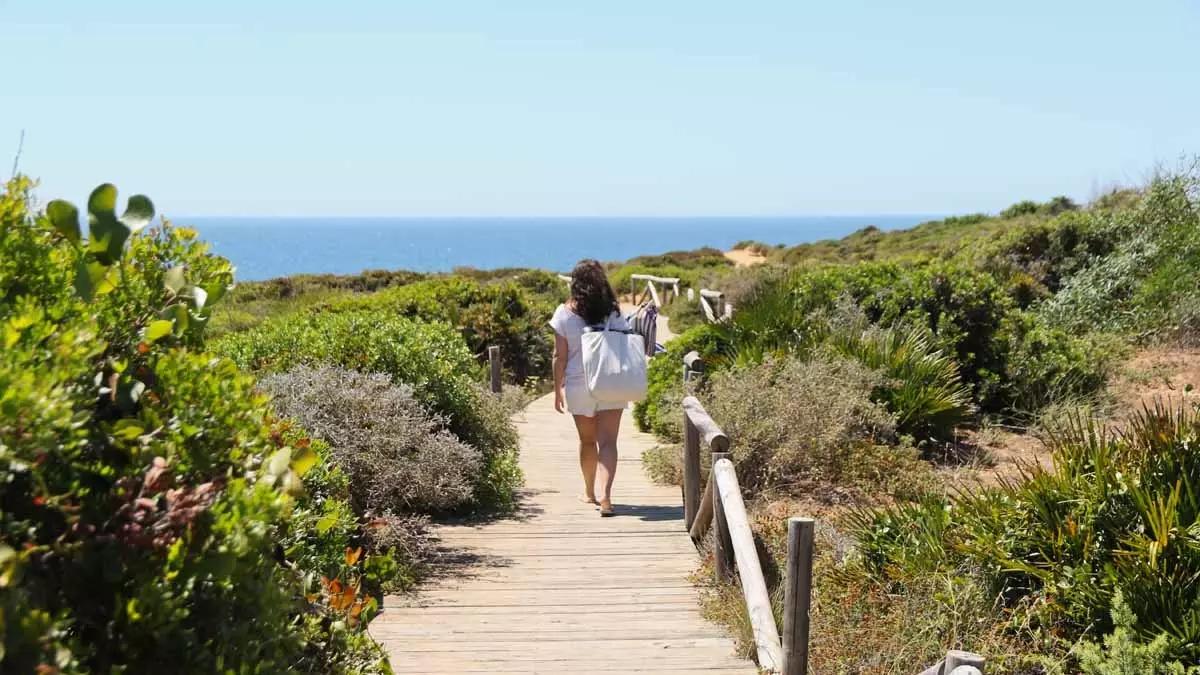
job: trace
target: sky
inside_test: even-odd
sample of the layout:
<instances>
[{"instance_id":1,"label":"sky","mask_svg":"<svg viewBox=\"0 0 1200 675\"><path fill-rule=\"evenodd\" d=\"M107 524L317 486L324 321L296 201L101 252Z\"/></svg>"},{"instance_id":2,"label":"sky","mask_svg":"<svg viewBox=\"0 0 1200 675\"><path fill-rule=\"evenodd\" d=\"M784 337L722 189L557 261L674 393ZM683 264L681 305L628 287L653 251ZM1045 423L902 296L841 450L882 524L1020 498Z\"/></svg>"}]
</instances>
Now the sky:
<instances>
[{"instance_id":1,"label":"sky","mask_svg":"<svg viewBox=\"0 0 1200 675\"><path fill-rule=\"evenodd\" d=\"M436 0L261 0L178 2L155 0L0 0L0 59L8 72L0 99L0 168L6 175L24 129L19 170L40 180L39 197L83 201L96 183L113 182L126 194L146 193L169 215L759 215L995 212L1016 201L1064 194L1085 201L1111 185L1139 183L1157 166L1200 152L1200 3L1190 0L1008 2L748 0Z\"/></svg>"}]
</instances>

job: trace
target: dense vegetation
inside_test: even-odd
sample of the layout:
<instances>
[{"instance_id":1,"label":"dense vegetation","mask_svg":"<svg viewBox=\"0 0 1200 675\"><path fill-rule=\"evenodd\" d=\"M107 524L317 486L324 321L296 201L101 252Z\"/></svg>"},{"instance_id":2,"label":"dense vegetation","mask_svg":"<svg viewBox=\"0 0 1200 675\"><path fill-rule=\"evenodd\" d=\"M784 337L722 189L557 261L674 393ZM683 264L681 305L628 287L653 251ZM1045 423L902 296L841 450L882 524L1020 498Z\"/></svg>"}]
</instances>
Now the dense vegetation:
<instances>
[{"instance_id":1,"label":"dense vegetation","mask_svg":"<svg viewBox=\"0 0 1200 675\"><path fill-rule=\"evenodd\" d=\"M363 629L378 606L375 593L399 571L388 550L364 550L364 528L349 506L346 476L328 462L327 448L275 419L250 377L204 351L206 322L233 279L229 263L208 253L187 229L149 226L154 212L149 199L135 195L118 217L115 187L100 185L87 202L88 235L83 235L75 206L52 200L43 214L32 211L29 183L17 178L0 195L0 475L0 659L5 672L81 673L138 672L334 673L390 672L385 658Z\"/></svg>"},{"instance_id":2,"label":"dense vegetation","mask_svg":"<svg viewBox=\"0 0 1200 675\"><path fill-rule=\"evenodd\" d=\"M1190 406L1151 408L1105 432L1105 420L1090 417L1123 357L1146 346L1195 346L1200 290L1200 175L1190 169L1157 177L1143 189L1116 191L1082 207L1064 198L1017 204L997 216L976 215L927 223L900 233L867 228L842 240L769 250L770 263L750 270L701 272L712 287L723 289L738 308L731 321L688 329L651 368L651 395L634 409L638 425L672 442L679 441L680 357L693 348L705 355L710 374L696 392L732 437L739 475L760 519L756 526L776 564L785 555L781 515L797 508L825 518L814 621L813 666L824 671L900 673L953 647L986 652L999 672L1177 672L1200 661L1200 568L1196 446L1200 420ZM945 464L989 462L970 429L1029 427L1050 405L1057 410L1080 406L1067 426L1045 426L1053 458L984 487L948 490ZM743 628L736 591L716 588L711 613ZM647 459L647 468L662 480L678 480L677 452L669 447Z\"/></svg>"}]
</instances>

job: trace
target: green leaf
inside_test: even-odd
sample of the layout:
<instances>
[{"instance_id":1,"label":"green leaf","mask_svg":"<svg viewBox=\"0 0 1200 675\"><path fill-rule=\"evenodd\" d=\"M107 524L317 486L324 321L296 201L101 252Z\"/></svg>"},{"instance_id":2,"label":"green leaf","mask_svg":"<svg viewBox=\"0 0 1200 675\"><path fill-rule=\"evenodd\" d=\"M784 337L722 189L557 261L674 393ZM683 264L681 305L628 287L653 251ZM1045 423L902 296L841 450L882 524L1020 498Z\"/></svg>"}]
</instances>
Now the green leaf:
<instances>
[{"instance_id":1,"label":"green leaf","mask_svg":"<svg viewBox=\"0 0 1200 675\"><path fill-rule=\"evenodd\" d=\"M160 319L171 321L173 325L174 334L178 336L182 335L187 330L189 323L189 314L187 306L180 301L163 309L159 315Z\"/></svg>"},{"instance_id":2,"label":"green leaf","mask_svg":"<svg viewBox=\"0 0 1200 675\"><path fill-rule=\"evenodd\" d=\"M120 219L132 232L138 232L151 222L154 216L154 207L150 199L143 195L133 195L128 201L127 207Z\"/></svg>"},{"instance_id":3,"label":"green leaf","mask_svg":"<svg viewBox=\"0 0 1200 675\"><path fill-rule=\"evenodd\" d=\"M121 437L127 440L133 440L144 433L144 429L136 420L130 419L122 419L114 425L112 431L114 435Z\"/></svg>"},{"instance_id":4,"label":"green leaf","mask_svg":"<svg viewBox=\"0 0 1200 675\"><path fill-rule=\"evenodd\" d=\"M105 183L95 188L89 197L88 202L88 211L91 216L114 215L117 198L117 190L115 186L109 183Z\"/></svg>"},{"instance_id":5,"label":"green leaf","mask_svg":"<svg viewBox=\"0 0 1200 675\"><path fill-rule=\"evenodd\" d=\"M180 303L173 306L174 310L174 326L176 334L180 335L187 331L189 323L189 316L188 309L184 304Z\"/></svg>"},{"instance_id":6,"label":"green leaf","mask_svg":"<svg viewBox=\"0 0 1200 675\"><path fill-rule=\"evenodd\" d=\"M170 334L173 329L173 322L168 320L156 320L147 327L145 333L145 339L150 342L154 342Z\"/></svg>"},{"instance_id":7,"label":"green leaf","mask_svg":"<svg viewBox=\"0 0 1200 675\"><path fill-rule=\"evenodd\" d=\"M333 517L327 516L318 520L315 527L318 533L319 534L323 534L333 528L337 523L337 519Z\"/></svg>"},{"instance_id":8,"label":"green leaf","mask_svg":"<svg viewBox=\"0 0 1200 675\"><path fill-rule=\"evenodd\" d=\"M110 292L114 289L117 278L116 270L95 261L89 263L81 257L76 266L76 276L74 284L76 292L85 300L90 300L96 296Z\"/></svg>"},{"instance_id":9,"label":"green leaf","mask_svg":"<svg viewBox=\"0 0 1200 675\"><path fill-rule=\"evenodd\" d=\"M316 465L320 459L318 455L309 448L298 449L293 455L290 466L293 471L300 476L304 475Z\"/></svg>"},{"instance_id":10,"label":"green leaf","mask_svg":"<svg viewBox=\"0 0 1200 675\"><path fill-rule=\"evenodd\" d=\"M164 287L176 295L180 293L186 284L185 275L185 268L181 265L177 265L167 270L164 276Z\"/></svg>"},{"instance_id":11,"label":"green leaf","mask_svg":"<svg viewBox=\"0 0 1200 675\"><path fill-rule=\"evenodd\" d=\"M283 447L274 453L268 461L266 470L269 475L277 476L281 476L288 471L291 458L291 448L287 447Z\"/></svg>"},{"instance_id":12,"label":"green leaf","mask_svg":"<svg viewBox=\"0 0 1200 675\"><path fill-rule=\"evenodd\" d=\"M71 203L61 200L53 200L46 206L46 215L55 229L73 244L78 245L81 241L81 234L78 209Z\"/></svg>"},{"instance_id":13,"label":"green leaf","mask_svg":"<svg viewBox=\"0 0 1200 675\"><path fill-rule=\"evenodd\" d=\"M92 265L97 265L105 270L104 274L100 278L96 283L96 294L99 295L107 294L115 289L119 280L119 274L116 267L105 267L94 262Z\"/></svg>"},{"instance_id":14,"label":"green leaf","mask_svg":"<svg viewBox=\"0 0 1200 675\"><path fill-rule=\"evenodd\" d=\"M232 286L222 283L215 283L205 287L205 289L207 296L206 304L211 306L219 302L220 300Z\"/></svg>"}]
</instances>

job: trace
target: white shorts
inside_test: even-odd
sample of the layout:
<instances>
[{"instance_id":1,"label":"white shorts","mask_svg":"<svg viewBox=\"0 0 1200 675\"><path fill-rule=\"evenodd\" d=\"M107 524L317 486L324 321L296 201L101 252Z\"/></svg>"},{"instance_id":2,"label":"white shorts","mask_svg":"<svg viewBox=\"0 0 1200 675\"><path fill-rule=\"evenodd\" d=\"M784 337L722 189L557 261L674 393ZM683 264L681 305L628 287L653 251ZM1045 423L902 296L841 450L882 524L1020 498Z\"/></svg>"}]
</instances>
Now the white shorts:
<instances>
[{"instance_id":1,"label":"white shorts","mask_svg":"<svg viewBox=\"0 0 1200 675\"><path fill-rule=\"evenodd\" d=\"M628 406L627 402L605 402L599 401L592 397L586 385L585 380L581 379L569 379L564 382L564 393L568 411L573 415L579 415L592 418L597 411L618 410L623 410Z\"/></svg>"}]
</instances>

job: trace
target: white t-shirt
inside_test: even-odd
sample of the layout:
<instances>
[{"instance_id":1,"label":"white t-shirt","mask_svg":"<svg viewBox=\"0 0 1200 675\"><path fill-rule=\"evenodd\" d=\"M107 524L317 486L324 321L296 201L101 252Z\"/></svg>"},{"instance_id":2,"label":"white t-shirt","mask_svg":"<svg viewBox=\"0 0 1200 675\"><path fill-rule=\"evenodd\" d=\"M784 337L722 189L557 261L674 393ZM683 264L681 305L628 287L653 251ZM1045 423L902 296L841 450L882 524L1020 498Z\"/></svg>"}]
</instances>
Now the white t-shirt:
<instances>
[{"instance_id":1,"label":"white t-shirt","mask_svg":"<svg viewBox=\"0 0 1200 675\"><path fill-rule=\"evenodd\" d=\"M583 377L583 366L581 356L581 338L587 327L585 320L571 310L564 304L560 304L556 309L549 323L556 333L566 339L568 346L565 377L569 379ZM609 328L616 330L629 330L628 324L619 312L614 311L610 318Z\"/></svg>"}]
</instances>

